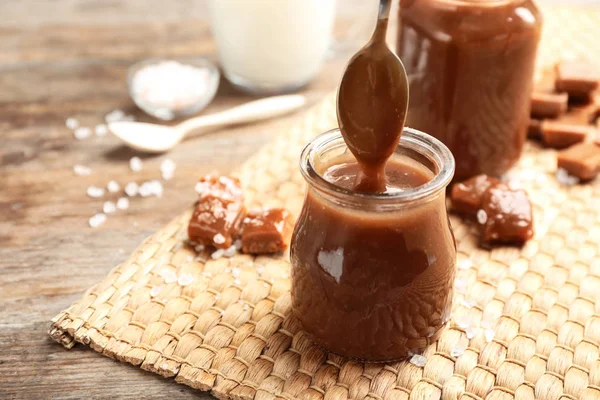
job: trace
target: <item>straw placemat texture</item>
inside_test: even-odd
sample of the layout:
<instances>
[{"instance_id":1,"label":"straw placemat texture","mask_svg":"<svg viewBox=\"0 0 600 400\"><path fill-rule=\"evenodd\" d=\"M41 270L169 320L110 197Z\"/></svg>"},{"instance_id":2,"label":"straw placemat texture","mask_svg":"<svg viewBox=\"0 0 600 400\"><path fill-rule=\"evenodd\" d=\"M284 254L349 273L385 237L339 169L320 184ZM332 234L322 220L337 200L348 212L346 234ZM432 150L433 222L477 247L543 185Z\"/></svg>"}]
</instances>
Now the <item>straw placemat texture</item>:
<instances>
[{"instance_id":1,"label":"straw placemat texture","mask_svg":"<svg viewBox=\"0 0 600 400\"><path fill-rule=\"evenodd\" d=\"M287 257L254 257L242 255L214 260L206 253L198 254L185 243L189 209L143 243L128 260L111 271L104 280L87 291L80 300L54 318L49 335L68 348L79 342L101 353L224 398L243 399L440 399L600 399L600 179L590 184L564 187L555 180L555 153L530 142L517 168L508 175L527 190L535 208L536 237L521 249L504 247L487 251L477 247L476 227L453 216L452 221L459 251L454 317L438 342L425 350L425 366L405 361L386 364L365 364L326 353L311 343L290 314L289 267ZM297 167L299 152L311 137L336 125L333 95L311 110L297 124L243 166L238 174L246 188L249 205L277 205L298 212L303 200L304 184ZM555 10L546 13L544 44L540 56L542 66L560 57L565 50L599 61L600 13ZM178 282L176 278L188 273L193 277L192 282ZM190 203L195 199L190 189Z\"/></svg>"}]
</instances>

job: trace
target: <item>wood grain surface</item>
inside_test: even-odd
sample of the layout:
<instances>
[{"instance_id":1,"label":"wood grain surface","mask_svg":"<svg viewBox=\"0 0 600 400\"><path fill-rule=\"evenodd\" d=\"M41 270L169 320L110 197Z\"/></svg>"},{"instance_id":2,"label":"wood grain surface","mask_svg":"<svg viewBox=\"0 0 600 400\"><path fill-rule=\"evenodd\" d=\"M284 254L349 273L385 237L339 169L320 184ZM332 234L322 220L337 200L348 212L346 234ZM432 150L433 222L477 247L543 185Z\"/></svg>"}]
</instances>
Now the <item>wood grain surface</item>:
<instances>
[{"instance_id":1,"label":"wood grain surface","mask_svg":"<svg viewBox=\"0 0 600 400\"><path fill-rule=\"evenodd\" d=\"M105 225L95 230L88 227L88 218L100 210L105 199L116 200L116 195L94 200L85 195L88 185L104 185L112 178L122 184L158 178L160 161L166 156L144 157L144 171L130 172L127 161L135 154L110 136L76 140L65 124L66 117L76 117L83 125L95 127L111 109L120 108L142 120L147 119L133 105L127 94L125 78L128 65L146 57L204 56L216 60L216 54L206 17L204 1L158 2L116 2L76 0L45 2L27 1L0 3L0 218L0 399L75 399L88 398L183 399L209 396L77 347L68 352L46 335L51 318L78 298L88 288L102 279L113 266L123 261L143 239L180 212L194 198L193 185L198 176L213 170L226 173L240 164L277 133L293 116L259 125L238 127L187 141L167 155L178 164L174 179L164 183L165 191L163 198L132 198L130 209L109 217ZM303 91L312 103L336 87L344 57L329 59L318 78ZM224 109L251 99L222 82L218 95L206 113ZM75 176L72 169L76 163L92 167L92 175L85 177Z\"/></svg>"}]
</instances>

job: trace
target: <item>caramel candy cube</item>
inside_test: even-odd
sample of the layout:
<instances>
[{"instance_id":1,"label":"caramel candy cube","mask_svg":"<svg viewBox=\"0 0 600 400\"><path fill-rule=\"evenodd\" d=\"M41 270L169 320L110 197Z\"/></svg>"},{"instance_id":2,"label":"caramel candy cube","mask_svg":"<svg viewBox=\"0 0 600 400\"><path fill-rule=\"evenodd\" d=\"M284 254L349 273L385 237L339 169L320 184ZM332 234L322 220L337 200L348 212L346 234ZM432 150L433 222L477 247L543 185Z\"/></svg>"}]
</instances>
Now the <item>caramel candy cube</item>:
<instances>
[{"instance_id":1,"label":"caramel candy cube","mask_svg":"<svg viewBox=\"0 0 600 400\"><path fill-rule=\"evenodd\" d=\"M531 115L537 118L556 118L567 111L568 103L568 95L565 93L547 93L533 92L531 99Z\"/></svg>"},{"instance_id":2,"label":"caramel candy cube","mask_svg":"<svg viewBox=\"0 0 600 400\"><path fill-rule=\"evenodd\" d=\"M482 200L482 211L481 218L478 217L480 223L483 223L483 229L484 239L488 242L504 243L520 245L533 237L533 220L532 207L525 190L514 190L509 188L503 184L496 184L488 189L484 194Z\"/></svg>"},{"instance_id":3,"label":"caramel candy cube","mask_svg":"<svg viewBox=\"0 0 600 400\"><path fill-rule=\"evenodd\" d=\"M240 227L245 214L245 207L241 201L229 200L217 197L211 195L207 195L201 200L197 204L188 226L188 235L190 240L206 245L211 245L217 248L226 249L230 247L235 239L239 236Z\"/></svg>"},{"instance_id":4,"label":"caramel candy cube","mask_svg":"<svg viewBox=\"0 0 600 400\"><path fill-rule=\"evenodd\" d=\"M244 253L260 254L267 253L273 253L285 250L289 245L292 229L293 231L293 221L291 215L287 210L280 208L270 208L250 211L244 220L242 235L242 249Z\"/></svg>"},{"instance_id":5,"label":"caramel candy cube","mask_svg":"<svg viewBox=\"0 0 600 400\"><path fill-rule=\"evenodd\" d=\"M556 91L565 92L572 96L586 96L598 88L600 84L600 75L595 67L586 62L574 60L575 61L563 61L556 66L556 73L557 75L555 83Z\"/></svg>"},{"instance_id":6,"label":"caramel candy cube","mask_svg":"<svg viewBox=\"0 0 600 400\"><path fill-rule=\"evenodd\" d=\"M542 140L546 146L557 149L562 149L583 141L587 138L587 136L593 132L593 127L587 126L567 124L553 121L543 121L541 126Z\"/></svg>"},{"instance_id":7,"label":"caramel candy cube","mask_svg":"<svg viewBox=\"0 0 600 400\"><path fill-rule=\"evenodd\" d=\"M192 241L224 249L230 247L239 234L240 227L246 211L243 202L243 194L239 180L233 177L208 175L199 180L195 188L199 195L199 199L188 227L188 236Z\"/></svg>"},{"instance_id":8,"label":"caramel candy cube","mask_svg":"<svg viewBox=\"0 0 600 400\"><path fill-rule=\"evenodd\" d=\"M482 208L482 198L485 192L493 185L494 185L500 182L495 178L483 174L474 177L462 182L453 185L450 196L452 203L452 208L456 211L474 216L478 210Z\"/></svg>"},{"instance_id":9,"label":"caramel candy cube","mask_svg":"<svg viewBox=\"0 0 600 400\"><path fill-rule=\"evenodd\" d=\"M574 175L584 182L595 178L600 171L600 145L593 142L582 142L559 152L557 156L557 166L566 170L570 175Z\"/></svg>"}]
</instances>

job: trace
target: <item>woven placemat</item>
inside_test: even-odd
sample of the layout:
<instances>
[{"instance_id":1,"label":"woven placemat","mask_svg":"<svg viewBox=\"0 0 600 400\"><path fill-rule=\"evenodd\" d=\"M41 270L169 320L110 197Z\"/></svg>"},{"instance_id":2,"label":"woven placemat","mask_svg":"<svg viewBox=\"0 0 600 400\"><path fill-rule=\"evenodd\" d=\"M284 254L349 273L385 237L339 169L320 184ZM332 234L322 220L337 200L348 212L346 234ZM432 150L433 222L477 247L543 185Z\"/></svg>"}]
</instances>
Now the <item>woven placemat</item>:
<instances>
[{"instance_id":1,"label":"woven placemat","mask_svg":"<svg viewBox=\"0 0 600 400\"><path fill-rule=\"evenodd\" d=\"M534 205L536 237L523 248L498 248L488 252L477 247L476 228L452 216L452 221L459 251L454 316L438 343L426 349L424 368L408 361L385 364L365 364L328 354L311 343L290 314L289 265L286 255L278 258L240 255L214 260L207 254L198 254L185 243L189 209L143 243L128 260L111 271L104 280L87 291L80 300L54 318L49 335L67 347L82 343L101 353L224 398L241 399L446 399L600 399L600 179L591 184L564 187L555 180L555 152L530 143L518 166L509 176L527 190ZM334 100L333 95L305 114L303 120L245 164L238 174L245 186L250 205L285 206L297 214L303 200L304 183L297 169L299 151L313 135L336 126ZM600 13L556 9L546 13L545 35L539 64L546 64L569 52L599 61ZM193 276L192 284L180 285L175 278L186 274Z\"/></svg>"}]
</instances>

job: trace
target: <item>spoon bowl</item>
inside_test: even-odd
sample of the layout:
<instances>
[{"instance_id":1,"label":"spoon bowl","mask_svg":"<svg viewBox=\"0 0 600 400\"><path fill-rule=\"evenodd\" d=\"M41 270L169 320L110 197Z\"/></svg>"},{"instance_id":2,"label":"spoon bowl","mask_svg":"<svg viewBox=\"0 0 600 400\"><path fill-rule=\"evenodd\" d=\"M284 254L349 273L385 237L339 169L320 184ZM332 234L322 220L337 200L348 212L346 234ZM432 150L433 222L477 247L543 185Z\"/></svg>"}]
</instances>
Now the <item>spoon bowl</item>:
<instances>
[{"instance_id":1,"label":"spoon bowl","mask_svg":"<svg viewBox=\"0 0 600 400\"><path fill-rule=\"evenodd\" d=\"M337 111L339 125L348 147L357 158L366 163L380 163L389 157L396 147L405 122L408 104L409 88L406 72L402 62L387 46L385 39L391 5L389 0L381 0L378 23L372 38L349 62L344 73L338 92Z\"/></svg>"}]
</instances>

